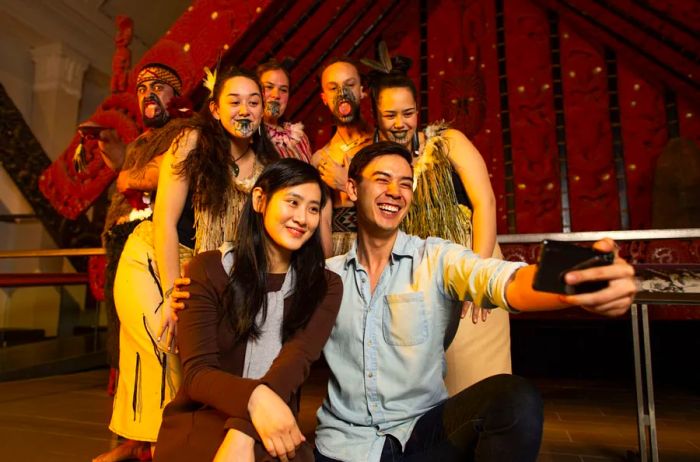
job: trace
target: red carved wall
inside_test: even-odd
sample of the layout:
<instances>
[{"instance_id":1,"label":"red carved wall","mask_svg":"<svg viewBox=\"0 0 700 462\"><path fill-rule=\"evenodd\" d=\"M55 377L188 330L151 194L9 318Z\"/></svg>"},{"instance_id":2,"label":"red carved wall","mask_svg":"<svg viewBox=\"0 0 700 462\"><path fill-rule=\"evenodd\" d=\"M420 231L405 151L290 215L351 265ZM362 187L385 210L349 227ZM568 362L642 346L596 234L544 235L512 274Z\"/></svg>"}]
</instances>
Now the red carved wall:
<instances>
[{"instance_id":1,"label":"red carved wall","mask_svg":"<svg viewBox=\"0 0 700 462\"><path fill-rule=\"evenodd\" d=\"M613 141L610 118L610 101L608 93L608 77L604 53L601 47L592 44L566 24L561 24L561 66L563 83L564 115L567 150L569 195L573 204L570 209L572 231L620 229L620 210L613 153ZM599 212L606 209L606 213Z\"/></svg>"},{"instance_id":2,"label":"red carved wall","mask_svg":"<svg viewBox=\"0 0 700 462\"><path fill-rule=\"evenodd\" d=\"M324 58L348 53L357 58L373 55L375 40L385 38L392 54L401 53L415 59L412 75L423 92L424 123L445 118L471 137L487 162L497 200L499 233L516 233L650 228L651 224L651 197L655 161L673 133L699 142L700 138L700 98L698 92L700 41L692 33L700 16L700 4L681 0L637 2L625 0L604 6L593 0L446 0L271 1L236 2L236 9L224 1L200 0L171 29L166 38L189 46L196 71L214 64L219 53L250 66L272 53L278 60L288 56L297 60L291 74L294 91L287 115L305 123L310 138L317 148L329 138L331 130L327 109L321 104L315 77ZM75 174L65 158L47 174L47 181L64 176L43 190L61 212L72 217L84 210L110 180L96 157L85 178ZM426 55L421 56L421 40L425 40ZM73 144L67 148L67 159L72 154ZM271 18L264 25L260 17ZM274 16L283 7L284 15ZM369 113L366 99L363 112Z\"/></svg>"}]
</instances>

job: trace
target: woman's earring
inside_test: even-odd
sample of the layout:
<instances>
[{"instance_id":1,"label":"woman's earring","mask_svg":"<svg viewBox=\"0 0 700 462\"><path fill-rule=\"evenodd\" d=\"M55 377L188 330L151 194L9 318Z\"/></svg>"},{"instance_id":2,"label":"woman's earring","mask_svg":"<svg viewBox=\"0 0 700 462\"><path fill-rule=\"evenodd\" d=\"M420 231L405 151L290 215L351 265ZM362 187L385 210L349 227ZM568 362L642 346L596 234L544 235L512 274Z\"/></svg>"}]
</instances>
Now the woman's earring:
<instances>
[{"instance_id":1,"label":"woman's earring","mask_svg":"<svg viewBox=\"0 0 700 462\"><path fill-rule=\"evenodd\" d=\"M374 134L373 141L374 143L378 143L379 141L379 132L378 128L376 128Z\"/></svg>"},{"instance_id":2,"label":"woman's earring","mask_svg":"<svg viewBox=\"0 0 700 462\"><path fill-rule=\"evenodd\" d=\"M419 141L418 133L419 132L415 131L412 138L412 148L413 154L417 155L419 151L420 146Z\"/></svg>"},{"instance_id":3,"label":"woman's earring","mask_svg":"<svg viewBox=\"0 0 700 462\"><path fill-rule=\"evenodd\" d=\"M262 132L261 125L262 127L262 122L261 122L258 127L258 135L261 136L262 136L261 130Z\"/></svg>"}]
</instances>

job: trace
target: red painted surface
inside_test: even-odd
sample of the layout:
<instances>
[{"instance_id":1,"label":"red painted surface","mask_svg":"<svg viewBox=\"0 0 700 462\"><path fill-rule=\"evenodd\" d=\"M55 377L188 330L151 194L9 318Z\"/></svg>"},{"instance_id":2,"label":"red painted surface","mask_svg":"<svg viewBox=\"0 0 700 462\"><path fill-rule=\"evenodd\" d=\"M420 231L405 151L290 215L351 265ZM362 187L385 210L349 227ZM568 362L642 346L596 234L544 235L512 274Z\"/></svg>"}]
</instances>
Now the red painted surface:
<instances>
[{"instance_id":1,"label":"red painted surface","mask_svg":"<svg viewBox=\"0 0 700 462\"><path fill-rule=\"evenodd\" d=\"M603 51L600 47L593 45L564 23L560 28L562 89L563 93L568 171L569 200L572 231L614 230L620 228L620 214L613 151L606 65Z\"/></svg>"},{"instance_id":2,"label":"red painted surface","mask_svg":"<svg viewBox=\"0 0 700 462\"><path fill-rule=\"evenodd\" d=\"M496 12L494 2L475 2L464 0L444 0L431 9L428 24L429 117L431 121L444 119L463 132L472 140L484 159L490 174L497 202L497 216L498 232L507 233L503 147L500 113L498 62L496 47Z\"/></svg>"},{"instance_id":3,"label":"red painted surface","mask_svg":"<svg viewBox=\"0 0 700 462\"><path fill-rule=\"evenodd\" d=\"M627 196L629 207L630 229L647 229L651 227L651 200L654 166L668 139L665 112L664 99L661 86L656 82L650 82L632 69L623 61L618 61L618 86L621 126L626 170Z\"/></svg>"},{"instance_id":4,"label":"red painted surface","mask_svg":"<svg viewBox=\"0 0 700 462\"><path fill-rule=\"evenodd\" d=\"M503 0L507 87L501 88L496 31L497 1L444 0L428 3L428 18L421 18L418 0L322 1L312 10L313 0L296 1L279 21L264 28L268 32L255 44L252 41L258 18L272 18L276 10L289 4L281 1L236 1L235 7L223 0L197 0L159 43L173 42L183 47L188 43L193 74L186 79L189 92L198 85L203 65L213 66L218 56L254 45L244 64L251 67L274 49L276 59L291 57L296 61L292 73L293 93L287 115L303 122L314 147L318 148L332 135L328 112L319 98L316 78L323 60L352 51L353 58L373 57L376 40L383 37L392 54L402 54L415 59L411 74L420 90L428 90L428 100L420 103L429 109L423 124L444 118L467 134L486 159L497 201L499 233L507 232L506 181L512 181L515 188L515 214L516 233L562 231L562 207L549 18L553 12L559 17L554 44L560 47L564 127L572 231L618 229L621 226L616 174L612 157L612 128L610 124L610 91L617 91L631 229L650 227L653 168L668 139L664 85L675 94L680 136L700 141L700 99L697 91L688 91L700 76L689 54L700 54L700 42L692 33L700 16L700 4L680 0L645 2L644 5L627 0L606 6L592 0L572 0L573 10L554 0ZM78 176L69 161L75 141L46 173L41 188L60 212L72 218L82 213L114 178L88 145L91 161L87 173ZM121 117L125 138L138 134L138 117L132 101L113 101L104 105L96 113L113 111L105 116ZM514 178L505 179L503 126L500 120L501 98L507 98ZM420 89L420 21L428 20L427 89ZM618 79L617 88L609 89L604 49L613 50ZM611 32L618 31L640 46L629 47ZM682 51L669 50L663 39L678 43ZM363 112L371 120L367 99L363 102ZM381 22L376 19L382 14L391 11Z\"/></svg>"},{"instance_id":5,"label":"red painted surface","mask_svg":"<svg viewBox=\"0 0 700 462\"><path fill-rule=\"evenodd\" d=\"M694 141L700 147L700 104L695 104L689 101L680 99L678 103L677 107L680 136Z\"/></svg>"},{"instance_id":6,"label":"red painted surface","mask_svg":"<svg viewBox=\"0 0 700 462\"><path fill-rule=\"evenodd\" d=\"M559 166L555 126L550 42L550 28L545 11L529 1L507 0L504 4L506 36L505 40L510 120L515 188L516 233L557 232L562 230Z\"/></svg>"},{"instance_id":7,"label":"red painted surface","mask_svg":"<svg viewBox=\"0 0 700 462\"><path fill-rule=\"evenodd\" d=\"M11 274L0 274L0 287L6 287L10 288L25 287L52 286L67 285L83 285L88 283L88 275L85 273L15 273Z\"/></svg>"}]
</instances>

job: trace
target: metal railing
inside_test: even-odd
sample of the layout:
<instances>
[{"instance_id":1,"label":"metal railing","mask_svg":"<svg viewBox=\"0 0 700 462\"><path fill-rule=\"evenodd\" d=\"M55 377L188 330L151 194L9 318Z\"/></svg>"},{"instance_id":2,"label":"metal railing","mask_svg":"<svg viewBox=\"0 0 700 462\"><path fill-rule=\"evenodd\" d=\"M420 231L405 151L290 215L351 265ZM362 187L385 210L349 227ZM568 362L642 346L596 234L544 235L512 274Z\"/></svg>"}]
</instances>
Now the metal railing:
<instances>
[{"instance_id":1,"label":"metal railing","mask_svg":"<svg viewBox=\"0 0 700 462\"><path fill-rule=\"evenodd\" d=\"M0 272L0 288L4 293L5 303L0 331L0 380L11 380L72 372L106 364L103 328L100 324L101 306L91 295L89 288L89 276L87 272L59 271L50 272ZM74 260L104 254L104 248L82 248L78 249L36 249L0 251L0 260L63 258ZM28 316L22 312L27 308L33 310ZM57 292L44 289L56 286ZM83 286L86 290L76 289L69 287ZM55 325L52 318L57 316Z\"/></svg>"}]
</instances>

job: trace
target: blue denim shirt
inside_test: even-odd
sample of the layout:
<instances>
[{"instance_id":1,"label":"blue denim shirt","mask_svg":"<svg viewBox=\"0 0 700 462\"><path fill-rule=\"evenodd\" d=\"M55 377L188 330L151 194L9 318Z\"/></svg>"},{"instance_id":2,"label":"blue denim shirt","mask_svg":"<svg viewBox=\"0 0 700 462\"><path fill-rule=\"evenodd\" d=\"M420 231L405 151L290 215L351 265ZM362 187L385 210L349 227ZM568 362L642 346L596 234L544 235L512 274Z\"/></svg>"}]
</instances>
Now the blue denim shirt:
<instances>
[{"instance_id":1,"label":"blue denim shirt","mask_svg":"<svg viewBox=\"0 0 700 462\"><path fill-rule=\"evenodd\" d=\"M418 418L448 397L444 382L444 337L450 320L460 309L462 300L472 300L482 307L499 307L509 309L505 297L505 287L513 272L524 264L492 259L481 259L468 248L437 238L422 239L399 232L392 251L389 264L385 267L372 295L368 273L357 260L356 241L348 253L328 260L328 267L342 277L344 288L343 298L334 328L323 352L331 370L327 396L317 414L319 423L315 441L318 450L325 456L344 461L379 461L386 434L392 434L404 446Z\"/></svg>"}]
</instances>

